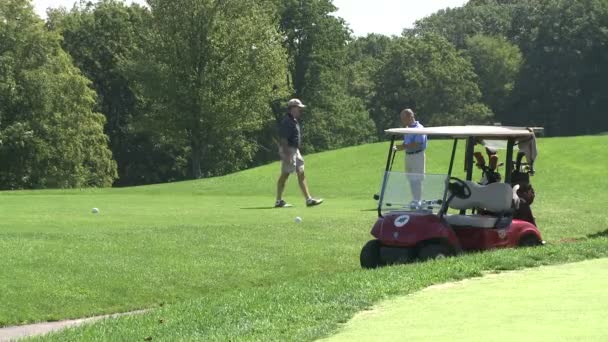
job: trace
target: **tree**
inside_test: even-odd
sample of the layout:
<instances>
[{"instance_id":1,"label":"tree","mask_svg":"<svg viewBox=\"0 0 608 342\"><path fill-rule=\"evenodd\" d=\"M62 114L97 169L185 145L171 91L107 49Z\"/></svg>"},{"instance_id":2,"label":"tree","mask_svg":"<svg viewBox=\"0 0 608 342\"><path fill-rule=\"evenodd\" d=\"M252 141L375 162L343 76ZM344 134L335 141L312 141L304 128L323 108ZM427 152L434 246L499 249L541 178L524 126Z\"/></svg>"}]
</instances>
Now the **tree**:
<instances>
[{"instance_id":1,"label":"tree","mask_svg":"<svg viewBox=\"0 0 608 342\"><path fill-rule=\"evenodd\" d=\"M155 129L182 143L189 151L192 178L222 174L246 167L251 161L258 148L252 141L256 133L269 117L271 101L281 95L281 86L285 79L285 57L272 15L253 0L148 0L152 16L152 27L145 52L153 61L146 60L131 66L136 69L145 95L152 100L147 119Z\"/></svg>"},{"instance_id":2,"label":"tree","mask_svg":"<svg viewBox=\"0 0 608 342\"><path fill-rule=\"evenodd\" d=\"M370 34L366 36L357 38L348 44L347 49L347 61L348 93L353 96L364 100L367 108L370 109L375 89L374 76L378 70L385 62L391 47L394 43L394 39L387 36L376 34Z\"/></svg>"},{"instance_id":3,"label":"tree","mask_svg":"<svg viewBox=\"0 0 608 342\"><path fill-rule=\"evenodd\" d=\"M511 5L503 4L490 4L482 6L466 6L458 8L441 10L434 14L416 22L414 29L404 32L410 35L418 35L431 33L440 35L446 38L459 49L465 49L467 38L480 34L490 36L507 36L511 29L511 15L515 7Z\"/></svg>"},{"instance_id":4,"label":"tree","mask_svg":"<svg viewBox=\"0 0 608 342\"><path fill-rule=\"evenodd\" d=\"M492 122L492 112L485 106L479 103L481 95L476 83L477 77L470 62L461 55L445 38L432 34L415 37L405 37L399 38L389 54L387 61L378 71L375 78L377 87L372 115L380 135L384 129L400 125L398 114L403 108L409 107L415 110L424 123L433 125L446 124L480 124Z\"/></svg>"},{"instance_id":5,"label":"tree","mask_svg":"<svg viewBox=\"0 0 608 342\"><path fill-rule=\"evenodd\" d=\"M133 185L162 182L181 178L185 175L180 170L181 161L183 154L179 147L169 144L165 138L151 130L144 130L139 124L146 100L136 95L134 83L124 66L136 58L138 52L141 48L150 19L150 14L147 9L136 4L127 7L123 2L112 0L105 0L95 3L82 0L68 12L62 9L51 10L47 22L49 28L60 33L63 37L62 46L71 56L76 66L90 79L97 94L97 104L96 109L106 116L105 131L110 140L110 146L118 167L118 178L114 185Z\"/></svg>"},{"instance_id":6,"label":"tree","mask_svg":"<svg viewBox=\"0 0 608 342\"><path fill-rule=\"evenodd\" d=\"M608 89L605 85L605 80L608 75L608 34L608 2L597 0L586 0L573 2L562 0L542 0L532 10L525 12L518 12L514 19L520 26L519 44L526 60L514 91L513 115L510 122L528 121L532 124L545 126L547 135L571 135L603 132L608 130L608 121L605 114L605 109L608 104Z\"/></svg>"},{"instance_id":7,"label":"tree","mask_svg":"<svg viewBox=\"0 0 608 342\"><path fill-rule=\"evenodd\" d=\"M482 102L491 108L493 112L499 116L506 115L508 111L507 107L510 103L510 97L523 62L522 54L517 46L509 42L504 37L490 37L481 35L477 35L467 39L466 43L467 47L465 52L471 60L479 79L478 84L482 94Z\"/></svg>"},{"instance_id":8,"label":"tree","mask_svg":"<svg viewBox=\"0 0 608 342\"><path fill-rule=\"evenodd\" d=\"M469 0L466 5L468 7L480 6L497 5L511 5L524 3L528 3L532 0Z\"/></svg>"},{"instance_id":9,"label":"tree","mask_svg":"<svg viewBox=\"0 0 608 342\"><path fill-rule=\"evenodd\" d=\"M431 32L442 35L461 49L467 49L467 40L478 34L496 37L502 36L518 47L522 55L522 64L508 102L500 105L492 104L502 123L517 125L537 125L546 127L545 134L553 135L589 134L608 130L608 123L603 110L608 104L608 93L603 81L607 75L606 33L608 25L608 3L601 0L568 1L564 0L472 0L464 7L452 10L441 11L418 22L414 30L406 34L417 35ZM489 56L485 62L474 62L481 82L496 71L483 71L481 67L489 69L492 63ZM483 98L488 102L486 84Z\"/></svg>"},{"instance_id":10,"label":"tree","mask_svg":"<svg viewBox=\"0 0 608 342\"><path fill-rule=\"evenodd\" d=\"M88 88L90 83L73 65L69 57L61 48L59 35L46 31L43 22L34 13L29 1L7 0L0 2L0 187L4 189L57 187L109 186L116 176L116 165L108 148L108 138L103 132L104 116L93 111L95 103L95 93Z\"/></svg>"}]
</instances>

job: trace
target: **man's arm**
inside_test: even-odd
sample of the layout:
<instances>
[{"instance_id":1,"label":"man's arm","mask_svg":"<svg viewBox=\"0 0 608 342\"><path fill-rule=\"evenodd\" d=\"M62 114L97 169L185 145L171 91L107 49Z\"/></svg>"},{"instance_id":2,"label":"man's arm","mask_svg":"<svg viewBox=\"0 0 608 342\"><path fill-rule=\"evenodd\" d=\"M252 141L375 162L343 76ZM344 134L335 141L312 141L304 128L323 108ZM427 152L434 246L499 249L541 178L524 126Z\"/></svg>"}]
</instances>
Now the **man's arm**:
<instances>
[{"instance_id":1,"label":"man's arm","mask_svg":"<svg viewBox=\"0 0 608 342\"><path fill-rule=\"evenodd\" d=\"M418 135L415 135L411 136L406 136L401 144L395 145L397 150L401 151L405 149L416 149L420 147L421 143L417 141Z\"/></svg>"},{"instance_id":2,"label":"man's arm","mask_svg":"<svg viewBox=\"0 0 608 342\"><path fill-rule=\"evenodd\" d=\"M285 151L286 151L289 146L288 143L287 139L283 137L282 136L279 140L280 147Z\"/></svg>"},{"instance_id":3,"label":"man's arm","mask_svg":"<svg viewBox=\"0 0 608 342\"><path fill-rule=\"evenodd\" d=\"M292 156L291 149L288 144L287 138L281 137L280 136L279 143L282 153L282 157L284 161L290 161Z\"/></svg>"},{"instance_id":4,"label":"man's arm","mask_svg":"<svg viewBox=\"0 0 608 342\"><path fill-rule=\"evenodd\" d=\"M404 143L396 145L395 144L396 150L401 151L407 148L408 149L412 149L416 148L420 146L420 144L416 142L411 142L413 143Z\"/></svg>"},{"instance_id":5,"label":"man's arm","mask_svg":"<svg viewBox=\"0 0 608 342\"><path fill-rule=\"evenodd\" d=\"M278 141L281 152L282 150L281 156L283 160L288 161L291 159L289 144L288 143L288 138L290 134L290 127L286 124L285 120L283 120L280 125L279 130L279 141Z\"/></svg>"},{"instance_id":6,"label":"man's arm","mask_svg":"<svg viewBox=\"0 0 608 342\"><path fill-rule=\"evenodd\" d=\"M409 149L413 149L419 147L421 144L417 142L410 142L412 143L404 144L403 145L404 147Z\"/></svg>"}]
</instances>

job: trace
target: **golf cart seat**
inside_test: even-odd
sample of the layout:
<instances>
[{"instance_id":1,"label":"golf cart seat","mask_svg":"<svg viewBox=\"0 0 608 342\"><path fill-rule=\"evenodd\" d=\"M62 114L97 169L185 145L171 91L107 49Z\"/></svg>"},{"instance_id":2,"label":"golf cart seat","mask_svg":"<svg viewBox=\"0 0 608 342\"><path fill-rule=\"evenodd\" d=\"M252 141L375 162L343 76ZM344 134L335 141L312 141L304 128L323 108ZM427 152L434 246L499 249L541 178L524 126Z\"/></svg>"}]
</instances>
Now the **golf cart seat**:
<instances>
[{"instance_id":1,"label":"golf cart seat","mask_svg":"<svg viewBox=\"0 0 608 342\"><path fill-rule=\"evenodd\" d=\"M505 214L511 215L512 210L513 194L513 190L509 184L503 183L493 183L486 185L480 185L474 182L465 181L471 191L471 197L464 199L454 197L449 204L450 208L462 210L477 208L482 208L497 215L446 215L445 218L448 223L453 226L462 226L482 228L496 228L504 223Z\"/></svg>"}]
</instances>

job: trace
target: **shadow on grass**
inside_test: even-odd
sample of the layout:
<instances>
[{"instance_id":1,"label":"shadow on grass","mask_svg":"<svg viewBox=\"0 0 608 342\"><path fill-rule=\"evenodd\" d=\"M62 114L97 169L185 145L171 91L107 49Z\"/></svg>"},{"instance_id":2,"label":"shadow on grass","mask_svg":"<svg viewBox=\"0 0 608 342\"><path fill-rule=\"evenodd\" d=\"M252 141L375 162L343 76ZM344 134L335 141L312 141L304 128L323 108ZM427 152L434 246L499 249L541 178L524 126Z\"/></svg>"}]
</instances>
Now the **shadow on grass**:
<instances>
[{"instance_id":1,"label":"shadow on grass","mask_svg":"<svg viewBox=\"0 0 608 342\"><path fill-rule=\"evenodd\" d=\"M278 210L294 208L294 206L292 205L287 205L289 206L281 207L268 206L262 207L248 207L240 208L238 209L245 210L267 210L271 209Z\"/></svg>"},{"instance_id":2,"label":"shadow on grass","mask_svg":"<svg viewBox=\"0 0 608 342\"><path fill-rule=\"evenodd\" d=\"M586 239L590 239L603 238L608 237L608 229L595 233L586 235L584 238L563 238L558 241L558 243L573 243L580 242Z\"/></svg>"},{"instance_id":3,"label":"shadow on grass","mask_svg":"<svg viewBox=\"0 0 608 342\"><path fill-rule=\"evenodd\" d=\"M279 208L275 208L274 206L269 206L271 207L265 206L267 207L252 207L240 208L238 209L245 210L263 210L276 209L278 210ZM280 209L284 209L282 208L280 208Z\"/></svg>"},{"instance_id":4,"label":"shadow on grass","mask_svg":"<svg viewBox=\"0 0 608 342\"><path fill-rule=\"evenodd\" d=\"M605 231L598 232L593 234L587 235L587 237L592 239L597 238L608 237L608 229L603 230Z\"/></svg>"}]
</instances>

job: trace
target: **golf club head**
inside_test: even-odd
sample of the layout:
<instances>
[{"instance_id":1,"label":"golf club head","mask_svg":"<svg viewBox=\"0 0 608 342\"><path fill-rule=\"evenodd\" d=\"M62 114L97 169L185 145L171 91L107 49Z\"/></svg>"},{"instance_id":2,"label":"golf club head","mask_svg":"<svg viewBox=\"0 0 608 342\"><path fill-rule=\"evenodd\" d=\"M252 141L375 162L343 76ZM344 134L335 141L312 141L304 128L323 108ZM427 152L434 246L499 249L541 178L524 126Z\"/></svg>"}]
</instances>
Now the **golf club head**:
<instances>
[{"instance_id":1,"label":"golf club head","mask_svg":"<svg viewBox=\"0 0 608 342\"><path fill-rule=\"evenodd\" d=\"M498 163L498 157L494 154L489 157L489 169L493 171L494 170L496 170Z\"/></svg>"},{"instance_id":2,"label":"golf club head","mask_svg":"<svg viewBox=\"0 0 608 342\"><path fill-rule=\"evenodd\" d=\"M481 152L476 152L475 151L474 156L476 160L476 166L481 169L485 166L485 159L482 154Z\"/></svg>"}]
</instances>

